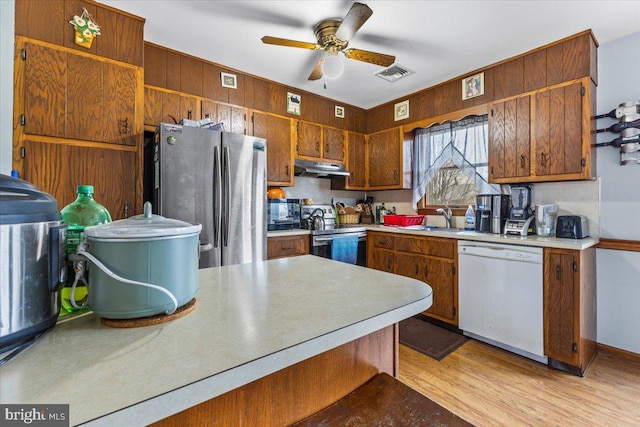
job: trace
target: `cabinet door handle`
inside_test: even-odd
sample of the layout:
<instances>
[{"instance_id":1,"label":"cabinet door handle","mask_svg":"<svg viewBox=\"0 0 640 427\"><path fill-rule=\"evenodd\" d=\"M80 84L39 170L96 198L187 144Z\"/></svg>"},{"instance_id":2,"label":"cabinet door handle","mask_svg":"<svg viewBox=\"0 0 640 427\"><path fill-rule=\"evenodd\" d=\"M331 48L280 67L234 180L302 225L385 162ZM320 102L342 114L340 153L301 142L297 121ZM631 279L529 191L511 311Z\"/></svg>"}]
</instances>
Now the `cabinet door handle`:
<instances>
[{"instance_id":1,"label":"cabinet door handle","mask_svg":"<svg viewBox=\"0 0 640 427\"><path fill-rule=\"evenodd\" d=\"M520 164L523 169L525 166L525 157L526 156L522 155L520 157Z\"/></svg>"},{"instance_id":2,"label":"cabinet door handle","mask_svg":"<svg viewBox=\"0 0 640 427\"><path fill-rule=\"evenodd\" d=\"M419 267L416 263L415 268L415 275L418 276L419 272Z\"/></svg>"},{"instance_id":3,"label":"cabinet door handle","mask_svg":"<svg viewBox=\"0 0 640 427\"><path fill-rule=\"evenodd\" d=\"M555 268L556 281L557 280L561 280L561 269L559 265Z\"/></svg>"},{"instance_id":4,"label":"cabinet door handle","mask_svg":"<svg viewBox=\"0 0 640 427\"><path fill-rule=\"evenodd\" d=\"M540 155L540 162L541 166L546 166L546 156L544 152L543 151Z\"/></svg>"},{"instance_id":5,"label":"cabinet door handle","mask_svg":"<svg viewBox=\"0 0 640 427\"><path fill-rule=\"evenodd\" d=\"M391 259L388 259L387 264L387 269L390 273L391 269Z\"/></svg>"},{"instance_id":6,"label":"cabinet door handle","mask_svg":"<svg viewBox=\"0 0 640 427\"><path fill-rule=\"evenodd\" d=\"M187 117L190 121L192 118L192 110L188 110L187 113Z\"/></svg>"},{"instance_id":7,"label":"cabinet door handle","mask_svg":"<svg viewBox=\"0 0 640 427\"><path fill-rule=\"evenodd\" d=\"M289 174L289 165L286 165L286 170L285 168L286 175L287 177L291 176Z\"/></svg>"},{"instance_id":8,"label":"cabinet door handle","mask_svg":"<svg viewBox=\"0 0 640 427\"><path fill-rule=\"evenodd\" d=\"M120 129L121 133L127 134L130 133L131 130L128 122L128 118L127 118L120 120Z\"/></svg>"},{"instance_id":9,"label":"cabinet door handle","mask_svg":"<svg viewBox=\"0 0 640 427\"><path fill-rule=\"evenodd\" d=\"M124 218L128 218L129 216L129 206L127 202L124 206Z\"/></svg>"},{"instance_id":10,"label":"cabinet door handle","mask_svg":"<svg viewBox=\"0 0 640 427\"><path fill-rule=\"evenodd\" d=\"M429 276L428 275L428 268L429 267L425 266L425 277Z\"/></svg>"}]
</instances>

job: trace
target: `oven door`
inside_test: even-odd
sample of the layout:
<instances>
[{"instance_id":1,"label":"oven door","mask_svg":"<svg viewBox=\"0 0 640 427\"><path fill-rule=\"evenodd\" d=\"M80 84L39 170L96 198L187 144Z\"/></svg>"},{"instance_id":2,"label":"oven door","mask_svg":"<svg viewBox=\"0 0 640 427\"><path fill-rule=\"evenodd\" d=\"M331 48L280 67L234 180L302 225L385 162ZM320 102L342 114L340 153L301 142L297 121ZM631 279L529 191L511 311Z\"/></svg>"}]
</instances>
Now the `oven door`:
<instances>
[{"instance_id":1,"label":"oven door","mask_svg":"<svg viewBox=\"0 0 640 427\"><path fill-rule=\"evenodd\" d=\"M311 254L314 255L330 259L332 258L332 247L333 235L329 234L312 236L311 247ZM362 266L366 266L366 232L358 232L358 251L356 265Z\"/></svg>"}]
</instances>

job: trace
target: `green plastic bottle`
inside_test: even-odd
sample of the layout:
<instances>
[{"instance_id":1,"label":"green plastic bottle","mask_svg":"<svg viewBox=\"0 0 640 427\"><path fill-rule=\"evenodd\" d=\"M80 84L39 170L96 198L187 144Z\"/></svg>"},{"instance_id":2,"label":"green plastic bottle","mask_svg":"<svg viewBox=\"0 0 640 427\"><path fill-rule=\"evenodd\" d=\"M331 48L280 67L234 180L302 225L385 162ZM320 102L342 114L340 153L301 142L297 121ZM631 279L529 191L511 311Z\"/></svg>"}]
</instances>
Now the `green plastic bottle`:
<instances>
[{"instance_id":1,"label":"green plastic bottle","mask_svg":"<svg viewBox=\"0 0 640 427\"><path fill-rule=\"evenodd\" d=\"M73 202L62 209L61 214L63 222L67 225L66 241L66 251L67 255L72 254L76 251L78 244L84 240L84 229L88 226L103 224L111 222L111 216L106 208L94 200L94 188L90 185L77 185L77 199ZM60 293L61 314L79 311L71 303L70 299L72 286L74 282L76 274L73 266L73 262L69 261L67 265L67 279ZM87 295L87 289L83 282L78 282L74 295L77 305L83 303ZM84 277L88 284L88 273L85 267Z\"/></svg>"}]
</instances>

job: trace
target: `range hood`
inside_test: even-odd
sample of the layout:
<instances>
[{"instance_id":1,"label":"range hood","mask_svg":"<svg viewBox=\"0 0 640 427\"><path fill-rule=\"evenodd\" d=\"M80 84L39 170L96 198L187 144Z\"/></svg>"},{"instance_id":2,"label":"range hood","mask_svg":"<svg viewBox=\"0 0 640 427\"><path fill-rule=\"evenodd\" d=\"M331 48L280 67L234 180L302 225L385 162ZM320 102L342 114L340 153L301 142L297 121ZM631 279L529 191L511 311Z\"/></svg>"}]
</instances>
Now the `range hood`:
<instances>
[{"instance_id":1,"label":"range hood","mask_svg":"<svg viewBox=\"0 0 640 427\"><path fill-rule=\"evenodd\" d=\"M299 159L295 159L294 164L294 176L302 176L322 178L342 177L346 177L350 175L343 164L324 162L319 162Z\"/></svg>"}]
</instances>

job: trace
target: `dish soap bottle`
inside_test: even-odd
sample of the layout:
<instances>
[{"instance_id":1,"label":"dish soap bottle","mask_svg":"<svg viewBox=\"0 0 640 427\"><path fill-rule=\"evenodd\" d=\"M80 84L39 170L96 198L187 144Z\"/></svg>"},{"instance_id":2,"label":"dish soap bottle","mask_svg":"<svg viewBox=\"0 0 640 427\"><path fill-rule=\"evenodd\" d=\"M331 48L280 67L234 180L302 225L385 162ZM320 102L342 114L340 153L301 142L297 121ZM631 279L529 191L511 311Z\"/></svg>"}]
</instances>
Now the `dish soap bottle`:
<instances>
[{"instance_id":1,"label":"dish soap bottle","mask_svg":"<svg viewBox=\"0 0 640 427\"><path fill-rule=\"evenodd\" d=\"M465 222L464 229L470 231L474 231L475 229L475 214L472 205L468 205L468 207L465 214Z\"/></svg>"},{"instance_id":2,"label":"dish soap bottle","mask_svg":"<svg viewBox=\"0 0 640 427\"><path fill-rule=\"evenodd\" d=\"M64 207L61 211L62 220L67 226L67 231L66 236L67 242L66 251L67 255L75 253L77 247L84 239L84 229L88 226L103 224L111 222L111 216L106 208L94 200L94 188L90 185L77 185L77 199L72 203ZM72 305L71 301L71 293L73 284L76 279L76 274L72 260L68 261L67 266L67 280L60 292L61 314L77 311L79 308ZM74 299L79 306L85 302L87 294L85 283L77 283L74 295ZM86 262L82 261L84 269L84 278L88 283L88 273L86 269Z\"/></svg>"}]
</instances>

